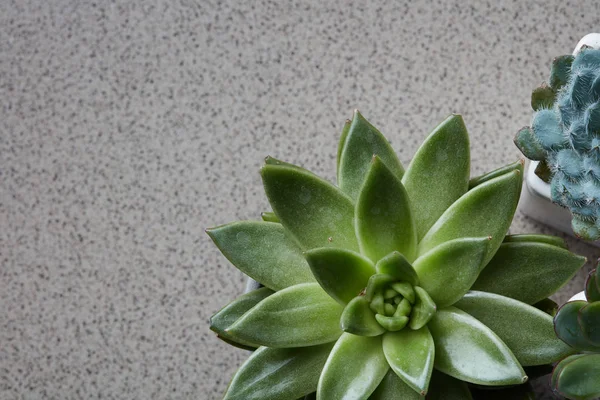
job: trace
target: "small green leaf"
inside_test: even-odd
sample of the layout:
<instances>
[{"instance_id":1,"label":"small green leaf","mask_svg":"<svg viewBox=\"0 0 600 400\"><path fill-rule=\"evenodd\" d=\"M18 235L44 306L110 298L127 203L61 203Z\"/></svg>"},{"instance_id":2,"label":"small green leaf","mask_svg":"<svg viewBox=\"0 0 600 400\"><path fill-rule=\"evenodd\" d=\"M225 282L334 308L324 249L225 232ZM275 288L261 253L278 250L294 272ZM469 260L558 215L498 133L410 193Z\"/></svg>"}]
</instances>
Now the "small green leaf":
<instances>
[{"instance_id":1,"label":"small green leaf","mask_svg":"<svg viewBox=\"0 0 600 400\"><path fill-rule=\"evenodd\" d=\"M537 111L543 109L547 109L552 108L555 101L556 94L552 87L548 86L544 83L539 87L533 90L531 97L531 105L533 110Z\"/></svg>"},{"instance_id":2,"label":"small green leaf","mask_svg":"<svg viewBox=\"0 0 600 400\"><path fill-rule=\"evenodd\" d=\"M433 368L435 350L433 339L427 327L423 327L418 330L405 329L398 332L389 332L383 335L383 350L387 360L393 371L407 384L417 392L423 396L427 393Z\"/></svg>"},{"instance_id":3,"label":"small green leaf","mask_svg":"<svg viewBox=\"0 0 600 400\"><path fill-rule=\"evenodd\" d=\"M381 336L373 337L360 336L344 333L335 344L324 367L318 384L317 395L317 400L346 399L363 399L372 394L379 385L388 371L389 367L382 349Z\"/></svg>"},{"instance_id":4,"label":"small green leaf","mask_svg":"<svg viewBox=\"0 0 600 400\"><path fill-rule=\"evenodd\" d=\"M415 228L411 214L410 204L406 191L398 178L384 164L379 158L375 155L360 192L356 205L356 232L362 253L375 262L394 251L399 251L409 260L413 258L416 250L417 240Z\"/></svg>"},{"instance_id":5,"label":"small green leaf","mask_svg":"<svg viewBox=\"0 0 600 400\"><path fill-rule=\"evenodd\" d=\"M570 75L572 62L573 62L574 58L572 55L565 55L563 56L556 57L553 61L549 83L553 90L556 92L563 86L567 83Z\"/></svg>"},{"instance_id":6,"label":"small green leaf","mask_svg":"<svg viewBox=\"0 0 600 400\"><path fill-rule=\"evenodd\" d=\"M343 308L334 300L316 283L308 283L293 286L282 290L266 298L237 320L226 332L234 338L274 348L282 348L312 346L336 340L342 332L339 326L339 322Z\"/></svg>"},{"instance_id":7,"label":"small green leaf","mask_svg":"<svg viewBox=\"0 0 600 400\"><path fill-rule=\"evenodd\" d=\"M418 254L420 255L445 242L458 238L492 236L488 250L488 255L482 264L486 264L494 255L501 243L511 223L519 198L522 181L522 174L518 171L513 171L484 183L469 191L450 206L432 227L419 244Z\"/></svg>"},{"instance_id":8,"label":"small green leaf","mask_svg":"<svg viewBox=\"0 0 600 400\"><path fill-rule=\"evenodd\" d=\"M421 396L410 387L403 382L391 369L386 375L374 393L370 396L368 400L391 400L395 399L404 400L424 400L426 397Z\"/></svg>"},{"instance_id":9,"label":"small green leaf","mask_svg":"<svg viewBox=\"0 0 600 400\"><path fill-rule=\"evenodd\" d=\"M348 250L333 248L318 248L306 252L305 256L316 279L325 291L333 298L343 305L347 304L365 288L370 277L375 273L375 269L373 265L369 260L357 253Z\"/></svg>"},{"instance_id":10,"label":"small green leaf","mask_svg":"<svg viewBox=\"0 0 600 400\"><path fill-rule=\"evenodd\" d=\"M263 287L240 296L219 311L210 318L210 329L217 333L222 340L235 343L234 339L229 337L225 331L243 315L261 301L275 292L265 287ZM245 343L246 346L252 346L252 343Z\"/></svg>"},{"instance_id":11,"label":"small green leaf","mask_svg":"<svg viewBox=\"0 0 600 400\"><path fill-rule=\"evenodd\" d=\"M529 242L538 243L544 243L562 248L567 250L567 245L564 239L556 236L551 235L539 234L517 234L513 235L509 235L505 236L503 243Z\"/></svg>"},{"instance_id":12,"label":"small green leaf","mask_svg":"<svg viewBox=\"0 0 600 400\"><path fill-rule=\"evenodd\" d=\"M466 313L454 307L449 307L437 311L428 326L435 343L435 368L442 372L458 379L472 383L492 386L520 384L527 380L527 376L510 350L494 332L478 320Z\"/></svg>"},{"instance_id":13,"label":"small green leaf","mask_svg":"<svg viewBox=\"0 0 600 400\"><path fill-rule=\"evenodd\" d=\"M593 269L595 270L591 271L587 278L585 288L585 292L586 298L589 302L593 302L600 301L600 284L598 280L598 269Z\"/></svg>"},{"instance_id":14,"label":"small green leaf","mask_svg":"<svg viewBox=\"0 0 600 400\"><path fill-rule=\"evenodd\" d=\"M464 296L455 306L476 318L494 332L509 348L522 366L530 366L547 364L555 362L564 357L573 353L572 349L555 336L553 324L553 317L534 307L513 299L495 294L475 291L471 291Z\"/></svg>"},{"instance_id":15,"label":"small green leaf","mask_svg":"<svg viewBox=\"0 0 600 400\"><path fill-rule=\"evenodd\" d=\"M240 221L205 230L227 259L240 270L257 281L274 290L282 289L300 283L316 281L313 276L300 248L291 239L286 236L284 228L279 224L270 222L248 221Z\"/></svg>"},{"instance_id":16,"label":"small green leaf","mask_svg":"<svg viewBox=\"0 0 600 400\"><path fill-rule=\"evenodd\" d=\"M238 370L232 380L225 395L224 400L286 400L306 395L316 390L320 373L332 348L333 343L311 347L284 349L278 349L262 347L255 351Z\"/></svg>"},{"instance_id":17,"label":"small green leaf","mask_svg":"<svg viewBox=\"0 0 600 400\"><path fill-rule=\"evenodd\" d=\"M303 249L307 249L330 246L358 251L358 243L355 236L353 219L354 215L354 206L350 198L346 196L337 188L329 183L302 169L285 166L271 165L264 165L261 171L266 194L275 213L280 220L282 225L297 239Z\"/></svg>"},{"instance_id":18,"label":"small green leaf","mask_svg":"<svg viewBox=\"0 0 600 400\"><path fill-rule=\"evenodd\" d=\"M369 303L364 296L357 296L349 302L347 306L344 309L341 318L341 329L346 332L362 336L377 336L382 334L386 331L377 321L373 312L369 307Z\"/></svg>"},{"instance_id":19,"label":"small green leaf","mask_svg":"<svg viewBox=\"0 0 600 400\"><path fill-rule=\"evenodd\" d=\"M271 212L262 212L261 215L262 220L266 222L271 222L278 223L280 222L275 213Z\"/></svg>"},{"instance_id":20,"label":"small green leaf","mask_svg":"<svg viewBox=\"0 0 600 400\"><path fill-rule=\"evenodd\" d=\"M556 393L556 386L558 382L558 379L563 368L570 363L575 360L586 356L583 354L576 354L567 357L560 361L554 368L552 372L551 380L550 385Z\"/></svg>"},{"instance_id":21,"label":"small green leaf","mask_svg":"<svg viewBox=\"0 0 600 400\"><path fill-rule=\"evenodd\" d=\"M581 351L591 351L600 352L600 346L595 346L587 340L579 324L578 317L579 311L589 303L582 301L573 301L565 304L560 308L554 319L554 323L556 335L567 344Z\"/></svg>"},{"instance_id":22,"label":"small green leaf","mask_svg":"<svg viewBox=\"0 0 600 400\"><path fill-rule=\"evenodd\" d=\"M532 306L536 308L553 317L555 316L557 312L559 307L557 303L549 298L547 298L533 304L534 305Z\"/></svg>"},{"instance_id":23,"label":"small green leaf","mask_svg":"<svg viewBox=\"0 0 600 400\"><path fill-rule=\"evenodd\" d=\"M339 157L338 180L338 184L342 191L354 199L358 198L359 191L363 183L370 166L373 155L378 155L385 164L399 180L403 176L404 170L398 158L386 138L357 111L355 111L351 126L345 138L341 152L338 150Z\"/></svg>"},{"instance_id":24,"label":"small green leaf","mask_svg":"<svg viewBox=\"0 0 600 400\"><path fill-rule=\"evenodd\" d=\"M524 163L522 159L511 164L504 166L492 171L471 179L469 182L469 190L486 182L492 179L513 171L518 171L522 174L524 170Z\"/></svg>"},{"instance_id":25,"label":"small green leaf","mask_svg":"<svg viewBox=\"0 0 600 400\"><path fill-rule=\"evenodd\" d=\"M580 357L577 357L572 359L562 367L553 387L560 394L568 398L580 400L589 400L594 399L600 396L600 354L591 354Z\"/></svg>"},{"instance_id":26,"label":"small green leaf","mask_svg":"<svg viewBox=\"0 0 600 400\"><path fill-rule=\"evenodd\" d=\"M406 299L412 304L416 303L415 302L416 298L415 290L411 284L407 282L395 282L390 285L393 289L395 291L401 295Z\"/></svg>"},{"instance_id":27,"label":"small green leaf","mask_svg":"<svg viewBox=\"0 0 600 400\"><path fill-rule=\"evenodd\" d=\"M430 391L427 396L427 400L472 400L472 396L467 383L442 373L441 371L434 370L431 378Z\"/></svg>"},{"instance_id":28,"label":"small green leaf","mask_svg":"<svg viewBox=\"0 0 600 400\"><path fill-rule=\"evenodd\" d=\"M417 231L418 239L422 238L429 229L451 204L467 192L470 172L470 157L468 133L461 115L452 114L433 130L417 151L405 173L402 181L409 195Z\"/></svg>"},{"instance_id":29,"label":"small green leaf","mask_svg":"<svg viewBox=\"0 0 600 400\"><path fill-rule=\"evenodd\" d=\"M583 334L588 341L592 344L600 347L600 302L589 303L579 310L578 317L579 326L580 326Z\"/></svg>"},{"instance_id":30,"label":"small green leaf","mask_svg":"<svg viewBox=\"0 0 600 400\"><path fill-rule=\"evenodd\" d=\"M551 183L551 181L553 174L551 170L546 161L547 160L543 160L539 162L534 171L535 175L536 175L543 181L547 183Z\"/></svg>"},{"instance_id":31,"label":"small green leaf","mask_svg":"<svg viewBox=\"0 0 600 400\"><path fill-rule=\"evenodd\" d=\"M337 157L336 174L338 183L339 185L339 171L341 160L342 151L343 151L346 141L352 122L351 120L346 120L346 121L342 130L342 131L338 145L337 153Z\"/></svg>"},{"instance_id":32,"label":"small green leaf","mask_svg":"<svg viewBox=\"0 0 600 400\"><path fill-rule=\"evenodd\" d=\"M442 308L453 304L461 298L471 287L478 277L490 240L487 236L483 238L469 238L457 239L441 244L415 260L414 267L421 282L421 286L429 295L438 307Z\"/></svg>"},{"instance_id":33,"label":"small green leaf","mask_svg":"<svg viewBox=\"0 0 600 400\"><path fill-rule=\"evenodd\" d=\"M521 242L509 242L502 244L492 259L479 276L471 289L494 293L513 298L528 304L533 304L553 294L561 287L569 281L584 264L586 259L559 247L545 243L520 241Z\"/></svg>"},{"instance_id":34,"label":"small green leaf","mask_svg":"<svg viewBox=\"0 0 600 400\"><path fill-rule=\"evenodd\" d=\"M399 331L403 329L407 325L409 320L407 316L396 316L398 317L382 315L378 313L374 315L378 323L388 331L393 332Z\"/></svg>"},{"instance_id":35,"label":"small green leaf","mask_svg":"<svg viewBox=\"0 0 600 400\"><path fill-rule=\"evenodd\" d=\"M422 287L415 286L414 288L416 296L416 300L411 312L409 325L410 329L416 330L420 329L429 322L436 312L437 306L426 291Z\"/></svg>"},{"instance_id":36,"label":"small green leaf","mask_svg":"<svg viewBox=\"0 0 600 400\"><path fill-rule=\"evenodd\" d=\"M378 274L386 274L392 276L398 280L398 281L407 282L414 286L419 284L419 279L413 267L407 259L402 254L397 251L394 251L378 261L376 265L376 270Z\"/></svg>"}]
</instances>

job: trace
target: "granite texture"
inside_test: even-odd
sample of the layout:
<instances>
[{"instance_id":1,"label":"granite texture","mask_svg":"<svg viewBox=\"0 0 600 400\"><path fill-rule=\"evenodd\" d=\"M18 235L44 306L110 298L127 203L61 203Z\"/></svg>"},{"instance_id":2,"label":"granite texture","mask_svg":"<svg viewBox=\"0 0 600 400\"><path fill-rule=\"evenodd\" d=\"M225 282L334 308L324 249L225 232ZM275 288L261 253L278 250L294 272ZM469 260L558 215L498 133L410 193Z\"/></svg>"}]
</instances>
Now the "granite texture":
<instances>
[{"instance_id":1,"label":"granite texture","mask_svg":"<svg viewBox=\"0 0 600 400\"><path fill-rule=\"evenodd\" d=\"M529 92L545 79L552 56L569 53L580 37L598 28L599 3L568 1L487 1L347 2L335 5L320 1L76 1L0 1L0 399L218 399L232 374L248 354L221 343L208 329L208 317L243 290L245 278L222 257L203 232L206 227L241 219L255 219L268 208L257 171L266 155L298 163L333 181L337 140L344 121L356 107L388 136L405 164L427 133L450 112L462 112L471 134L474 175L513 161L521 156L512 143L512 134L530 121ZM518 213L511 232L556 233ZM567 237L571 249L595 261L599 250ZM580 288L591 263L556 298L563 301Z\"/></svg>"}]
</instances>

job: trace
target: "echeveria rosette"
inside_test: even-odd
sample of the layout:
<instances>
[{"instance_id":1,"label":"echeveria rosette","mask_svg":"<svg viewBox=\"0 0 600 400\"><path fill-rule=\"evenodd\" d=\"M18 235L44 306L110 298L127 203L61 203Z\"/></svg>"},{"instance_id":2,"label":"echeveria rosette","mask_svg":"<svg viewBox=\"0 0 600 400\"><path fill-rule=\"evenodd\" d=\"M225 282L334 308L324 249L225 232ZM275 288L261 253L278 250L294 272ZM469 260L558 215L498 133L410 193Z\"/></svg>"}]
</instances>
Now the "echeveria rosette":
<instances>
[{"instance_id":1,"label":"echeveria rosette","mask_svg":"<svg viewBox=\"0 0 600 400\"><path fill-rule=\"evenodd\" d=\"M554 321L556 334L566 343L581 353L569 356L560 361L554 369L551 382L554 391L565 397L575 400L590 400L600 397L600 265L589 274L586 284L585 293L587 301L572 301L567 303L559 309Z\"/></svg>"},{"instance_id":2,"label":"echeveria rosette","mask_svg":"<svg viewBox=\"0 0 600 400\"><path fill-rule=\"evenodd\" d=\"M535 172L542 179L550 184L552 201L570 210L572 214L572 227L575 234L587 240L600 240L600 49L585 48L575 57L568 55L559 57L554 60L548 84L544 84L532 93L532 106L535 111L531 125L520 130L515 137L515 143L527 158L541 162Z\"/></svg>"},{"instance_id":3,"label":"echeveria rosette","mask_svg":"<svg viewBox=\"0 0 600 400\"><path fill-rule=\"evenodd\" d=\"M207 231L226 257L242 271L266 287L242 296L213 316L210 327L231 344L257 349L236 373L226 393L225 399L296 399L316 391L316 399L396 399L440 398L442 393L453 393L456 399L471 398L467 383L485 386L519 385L528 378L522 367L548 364L569 354L573 351L555 336L551 316L542 310L545 299L570 279L586 260L567 251L561 239L543 235L506 235L520 196L523 163L515 163L469 181L470 160L468 135L461 117L453 114L438 126L420 147L406 171L383 135L357 112L344 128L338 152L337 187L301 168L269 157L261 170L265 190L274 213L263 213L263 221L234 222Z\"/></svg>"}]
</instances>

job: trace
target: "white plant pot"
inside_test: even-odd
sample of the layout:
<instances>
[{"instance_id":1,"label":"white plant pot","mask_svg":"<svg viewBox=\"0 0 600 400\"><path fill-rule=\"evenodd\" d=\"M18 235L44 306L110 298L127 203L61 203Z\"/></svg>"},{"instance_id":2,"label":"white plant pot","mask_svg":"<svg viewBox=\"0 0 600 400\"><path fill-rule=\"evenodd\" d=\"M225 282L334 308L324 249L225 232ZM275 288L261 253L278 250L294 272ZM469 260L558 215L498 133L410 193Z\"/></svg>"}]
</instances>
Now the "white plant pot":
<instances>
[{"instance_id":1,"label":"white plant pot","mask_svg":"<svg viewBox=\"0 0 600 400\"><path fill-rule=\"evenodd\" d=\"M520 206L522 212L530 217L554 228L570 235L575 236L571 227L571 213L566 209L552 203L551 198L550 185L541 180L534 172L539 162L529 162L525 171L525 187L523 191ZM581 39L572 54L576 55L584 45L598 49L600 48L600 33L590 33ZM600 248L600 241L589 243Z\"/></svg>"}]
</instances>

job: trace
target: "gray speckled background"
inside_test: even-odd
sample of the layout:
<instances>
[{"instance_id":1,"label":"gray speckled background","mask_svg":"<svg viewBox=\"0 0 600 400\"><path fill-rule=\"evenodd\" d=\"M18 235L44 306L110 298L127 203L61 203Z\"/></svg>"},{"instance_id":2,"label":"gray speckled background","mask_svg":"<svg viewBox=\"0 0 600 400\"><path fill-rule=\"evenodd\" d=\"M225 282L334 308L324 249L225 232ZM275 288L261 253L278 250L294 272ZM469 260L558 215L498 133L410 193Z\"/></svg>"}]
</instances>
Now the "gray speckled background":
<instances>
[{"instance_id":1,"label":"gray speckled background","mask_svg":"<svg viewBox=\"0 0 600 400\"><path fill-rule=\"evenodd\" d=\"M344 121L356 106L389 137L405 164L428 132L450 112L462 112L472 137L472 170L475 175L519 158L519 153L512 143L513 134L530 120L529 91L546 78L551 57L570 52L580 37L597 28L600 3L554 1L418 2L349 2L335 6L322 1L135 1L39 1L0 1L0 399L176 398L217 399L246 353L222 344L208 329L208 317L243 289L244 278L220 255L203 231L206 227L240 219L256 218L268 207L257 171L266 154L300 164L333 181L337 140ZM511 231L556 233L519 214ZM557 298L563 300L580 288L589 264ZM567 238L572 249L594 260L600 251Z\"/></svg>"}]
</instances>

